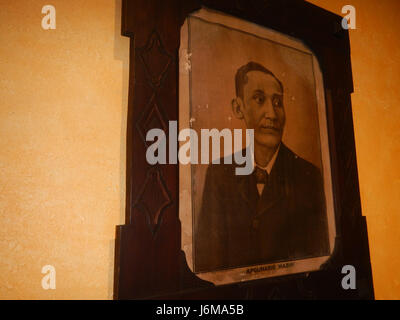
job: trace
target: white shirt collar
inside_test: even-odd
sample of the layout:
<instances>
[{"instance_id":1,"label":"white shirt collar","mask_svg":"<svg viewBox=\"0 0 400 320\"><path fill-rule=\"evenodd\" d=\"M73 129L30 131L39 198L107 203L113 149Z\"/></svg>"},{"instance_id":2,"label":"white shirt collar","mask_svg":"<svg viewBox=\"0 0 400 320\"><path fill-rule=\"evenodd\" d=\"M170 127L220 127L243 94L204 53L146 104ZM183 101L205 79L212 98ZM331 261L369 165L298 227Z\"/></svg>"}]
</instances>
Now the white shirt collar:
<instances>
[{"instance_id":1,"label":"white shirt collar","mask_svg":"<svg viewBox=\"0 0 400 320\"><path fill-rule=\"evenodd\" d=\"M254 170L257 165L260 169L266 170L269 175L273 167L280 149L281 144L280 144L275 152L273 156L267 165L268 166L262 167L260 165L256 164L254 155L252 152L252 156L254 168Z\"/></svg>"}]
</instances>

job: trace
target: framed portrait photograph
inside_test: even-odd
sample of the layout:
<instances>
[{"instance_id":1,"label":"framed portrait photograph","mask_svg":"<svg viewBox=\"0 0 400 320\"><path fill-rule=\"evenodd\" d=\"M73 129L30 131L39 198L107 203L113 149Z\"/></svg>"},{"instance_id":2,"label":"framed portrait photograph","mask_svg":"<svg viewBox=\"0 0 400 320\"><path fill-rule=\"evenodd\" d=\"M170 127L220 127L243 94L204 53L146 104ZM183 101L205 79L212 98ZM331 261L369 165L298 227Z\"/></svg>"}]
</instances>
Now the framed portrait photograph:
<instances>
[{"instance_id":1,"label":"framed portrait photograph","mask_svg":"<svg viewBox=\"0 0 400 320\"><path fill-rule=\"evenodd\" d=\"M353 86L351 66L349 32L342 28L342 17L302 0L122 0L122 34L130 38L129 87L126 146L126 223L116 227L114 270L114 299L120 299L370 299L374 297L366 220L361 211L351 101ZM343 272L350 267L357 271L356 289L343 290Z\"/></svg>"},{"instance_id":2,"label":"framed portrait photograph","mask_svg":"<svg viewBox=\"0 0 400 320\"><path fill-rule=\"evenodd\" d=\"M318 270L329 258L332 253L336 236L326 112L322 74L316 56L301 41L280 33L237 18L210 10L203 9L188 16L181 30L180 67L180 94L179 109L180 129L191 127L198 137L198 154L189 165L180 164L180 201L179 214L182 225L182 247L191 270L199 277L217 285ZM236 162L238 153L252 162L245 174L238 174L236 168L244 165ZM250 148L245 133L247 129L253 129L254 146Z\"/></svg>"}]
</instances>

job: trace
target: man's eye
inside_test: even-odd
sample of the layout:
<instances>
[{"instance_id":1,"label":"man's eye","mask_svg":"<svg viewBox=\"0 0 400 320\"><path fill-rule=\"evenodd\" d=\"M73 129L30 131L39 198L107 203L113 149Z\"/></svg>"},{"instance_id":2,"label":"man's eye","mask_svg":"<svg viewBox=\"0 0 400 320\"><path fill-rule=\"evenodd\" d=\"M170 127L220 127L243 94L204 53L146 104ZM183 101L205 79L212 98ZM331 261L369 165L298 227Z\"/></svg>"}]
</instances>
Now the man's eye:
<instances>
[{"instance_id":1,"label":"man's eye","mask_svg":"<svg viewBox=\"0 0 400 320\"><path fill-rule=\"evenodd\" d=\"M274 97L272 101L274 107L282 107L283 103L282 102L282 98L280 97Z\"/></svg>"},{"instance_id":2,"label":"man's eye","mask_svg":"<svg viewBox=\"0 0 400 320\"><path fill-rule=\"evenodd\" d=\"M262 105L265 101L265 97L262 95L256 95L252 98L257 102L255 103Z\"/></svg>"}]
</instances>

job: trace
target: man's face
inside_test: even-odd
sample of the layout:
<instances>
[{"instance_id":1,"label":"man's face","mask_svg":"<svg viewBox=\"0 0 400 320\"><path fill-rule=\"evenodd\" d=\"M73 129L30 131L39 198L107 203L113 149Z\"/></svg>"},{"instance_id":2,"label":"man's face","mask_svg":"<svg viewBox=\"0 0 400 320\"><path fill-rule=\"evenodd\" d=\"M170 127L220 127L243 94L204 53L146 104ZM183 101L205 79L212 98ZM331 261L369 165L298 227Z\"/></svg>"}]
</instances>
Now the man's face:
<instances>
[{"instance_id":1,"label":"man's face","mask_svg":"<svg viewBox=\"0 0 400 320\"><path fill-rule=\"evenodd\" d=\"M259 71L251 71L247 73L248 81L244 86L243 91L243 115L248 129L254 129L254 135L256 144L262 145L269 148L274 148L278 146L281 141L285 124L285 115L283 103L283 93L281 87L274 77L263 72Z\"/></svg>"}]
</instances>

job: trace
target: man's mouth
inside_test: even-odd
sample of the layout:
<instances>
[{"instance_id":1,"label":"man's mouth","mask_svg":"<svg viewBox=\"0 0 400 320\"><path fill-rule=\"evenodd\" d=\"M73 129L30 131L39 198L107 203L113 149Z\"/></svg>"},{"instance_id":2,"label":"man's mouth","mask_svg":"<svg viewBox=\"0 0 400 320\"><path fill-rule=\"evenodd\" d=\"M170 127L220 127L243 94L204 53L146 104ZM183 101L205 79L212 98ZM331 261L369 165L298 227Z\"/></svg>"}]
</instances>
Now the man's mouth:
<instances>
[{"instance_id":1,"label":"man's mouth","mask_svg":"<svg viewBox=\"0 0 400 320\"><path fill-rule=\"evenodd\" d=\"M261 131L265 133L276 134L280 132L280 129L278 127L270 126L266 125L268 126L262 126L260 127Z\"/></svg>"}]
</instances>

